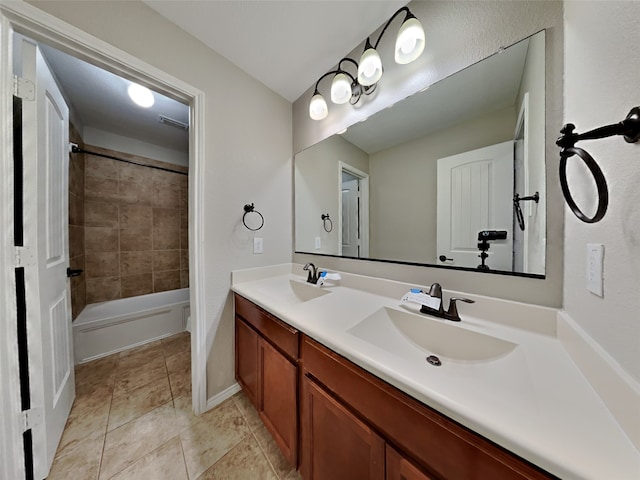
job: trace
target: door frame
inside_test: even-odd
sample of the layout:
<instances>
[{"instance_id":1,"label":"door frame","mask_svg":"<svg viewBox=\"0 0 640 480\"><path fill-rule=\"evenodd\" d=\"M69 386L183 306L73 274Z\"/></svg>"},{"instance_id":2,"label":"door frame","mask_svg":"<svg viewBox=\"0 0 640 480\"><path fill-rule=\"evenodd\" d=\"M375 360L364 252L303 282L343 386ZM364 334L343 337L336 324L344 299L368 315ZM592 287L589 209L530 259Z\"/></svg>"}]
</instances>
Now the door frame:
<instances>
[{"instance_id":1,"label":"door frame","mask_svg":"<svg viewBox=\"0 0 640 480\"><path fill-rule=\"evenodd\" d=\"M369 254L369 174L358 169L342 161L338 161L338 166L338 254L342 256L342 173L346 172L360 179L361 197L361 208L359 220L360 240L361 244L360 253L360 258L368 258Z\"/></svg>"},{"instance_id":2,"label":"door frame","mask_svg":"<svg viewBox=\"0 0 640 480\"><path fill-rule=\"evenodd\" d=\"M530 191L529 136L529 128L530 124L529 115L529 92L525 92L522 101L519 111L514 134L514 143L520 134L523 139L523 179L524 191L520 193L521 196L528 196ZM529 273L529 236L526 229L522 239L523 259L523 273ZM532 202L525 202L523 215L527 220L533 215L533 207ZM515 177L515 169L514 172L514 194L517 179ZM525 221L525 229L528 222ZM517 225L514 224L514 232Z\"/></svg>"},{"instance_id":3,"label":"door frame","mask_svg":"<svg viewBox=\"0 0 640 480\"><path fill-rule=\"evenodd\" d=\"M206 367L205 300L203 293L204 275L203 267L204 184L202 172L205 158L204 134L205 116L205 92L51 15L23 2L0 3L0 118L6 127L1 134L4 147L0 152L0 196L2 203L0 214L0 231L5 232L0 252L0 290L4 296L0 313L5 320L0 323L0 372L8 387L0 398L0 452L6 461L1 468L0 475L4 478L21 478L24 474L24 461L22 451L22 416L20 412L17 347L15 343L16 334L15 263L15 249L13 245L13 156L12 130L13 120L11 95L13 91L13 73L11 39L14 31L39 42L44 42L61 50L121 76L150 87L172 98L186 102L190 105L189 152L189 200L190 302L193 321L192 338L192 386L193 408L196 414L206 411Z\"/></svg>"}]
</instances>

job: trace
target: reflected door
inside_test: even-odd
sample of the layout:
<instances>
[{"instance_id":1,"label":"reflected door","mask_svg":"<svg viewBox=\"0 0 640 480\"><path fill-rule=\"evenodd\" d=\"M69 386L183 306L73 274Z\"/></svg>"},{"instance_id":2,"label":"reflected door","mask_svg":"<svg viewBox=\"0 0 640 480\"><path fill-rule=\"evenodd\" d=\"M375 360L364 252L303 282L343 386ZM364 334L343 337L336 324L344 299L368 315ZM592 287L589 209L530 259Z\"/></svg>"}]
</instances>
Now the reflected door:
<instances>
[{"instance_id":1,"label":"reflected door","mask_svg":"<svg viewBox=\"0 0 640 480\"><path fill-rule=\"evenodd\" d=\"M26 266L27 315L31 407L43 417L33 425L33 444L34 472L37 479L45 478L48 474L75 396L69 282L66 271L69 265L68 250L68 168L69 154L68 145L69 117L68 108L37 46L30 41L21 39L22 65L22 76L35 84L35 101L23 101L24 131L24 164L25 192L34 192L24 197L25 219L25 247L33 253L33 262Z\"/></svg>"},{"instance_id":2,"label":"reflected door","mask_svg":"<svg viewBox=\"0 0 640 480\"><path fill-rule=\"evenodd\" d=\"M342 202L342 255L352 257L360 257L360 234L359 230L360 218L360 196L359 179L343 171L342 190L341 188Z\"/></svg>"},{"instance_id":3,"label":"reflected door","mask_svg":"<svg viewBox=\"0 0 640 480\"><path fill-rule=\"evenodd\" d=\"M513 219L512 213L513 203L513 140L503 143L439 159L437 169L438 180L437 205L437 264L476 268L480 263L478 244L478 232L482 230L507 230L507 239L491 241L486 264L492 270L512 271Z\"/></svg>"}]
</instances>

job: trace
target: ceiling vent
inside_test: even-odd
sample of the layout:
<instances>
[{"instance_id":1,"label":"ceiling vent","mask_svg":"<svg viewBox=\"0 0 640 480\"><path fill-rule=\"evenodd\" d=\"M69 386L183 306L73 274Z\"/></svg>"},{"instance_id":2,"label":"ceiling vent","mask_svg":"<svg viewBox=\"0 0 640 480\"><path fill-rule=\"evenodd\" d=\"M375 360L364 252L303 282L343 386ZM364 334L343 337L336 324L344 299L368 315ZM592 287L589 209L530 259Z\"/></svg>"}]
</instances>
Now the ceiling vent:
<instances>
[{"instance_id":1,"label":"ceiling vent","mask_svg":"<svg viewBox=\"0 0 640 480\"><path fill-rule=\"evenodd\" d=\"M168 117L160 114L158 118L160 123L166 124L173 127L185 130L188 130L189 126L188 123L185 123Z\"/></svg>"}]
</instances>

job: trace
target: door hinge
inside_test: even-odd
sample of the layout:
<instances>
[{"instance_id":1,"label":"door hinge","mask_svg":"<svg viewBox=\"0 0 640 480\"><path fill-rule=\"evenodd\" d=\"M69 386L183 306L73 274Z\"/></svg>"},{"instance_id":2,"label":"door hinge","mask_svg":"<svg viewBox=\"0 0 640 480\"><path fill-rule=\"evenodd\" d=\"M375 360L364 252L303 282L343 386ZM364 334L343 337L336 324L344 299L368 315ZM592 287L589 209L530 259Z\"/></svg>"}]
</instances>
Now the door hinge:
<instances>
[{"instance_id":1,"label":"door hinge","mask_svg":"<svg viewBox=\"0 0 640 480\"><path fill-rule=\"evenodd\" d=\"M33 429L43 423L43 408L31 408L33 409L26 410L22 412L23 424L23 431Z\"/></svg>"},{"instance_id":2,"label":"door hinge","mask_svg":"<svg viewBox=\"0 0 640 480\"><path fill-rule=\"evenodd\" d=\"M13 89L14 89L13 95L24 100L31 101L35 101L35 85L32 81L14 75Z\"/></svg>"},{"instance_id":3,"label":"door hinge","mask_svg":"<svg viewBox=\"0 0 640 480\"><path fill-rule=\"evenodd\" d=\"M33 252L30 247L25 246L23 247L15 247L15 267L30 267L35 265L35 258Z\"/></svg>"}]
</instances>

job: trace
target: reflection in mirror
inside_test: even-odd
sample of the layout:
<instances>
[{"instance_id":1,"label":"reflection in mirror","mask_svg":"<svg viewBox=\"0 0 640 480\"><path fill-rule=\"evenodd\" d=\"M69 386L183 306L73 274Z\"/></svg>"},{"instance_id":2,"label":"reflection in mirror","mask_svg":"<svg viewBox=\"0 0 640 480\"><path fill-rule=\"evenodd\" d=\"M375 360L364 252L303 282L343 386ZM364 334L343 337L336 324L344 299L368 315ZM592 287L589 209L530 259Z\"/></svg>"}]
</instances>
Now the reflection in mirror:
<instances>
[{"instance_id":1,"label":"reflection in mirror","mask_svg":"<svg viewBox=\"0 0 640 480\"><path fill-rule=\"evenodd\" d=\"M296 252L470 269L541 276L545 273L546 220L545 215L545 35L542 31L445 79L350 128L342 134L330 137L295 155L295 232ZM329 233L324 229L321 215L329 213L336 227Z\"/></svg>"}]
</instances>

